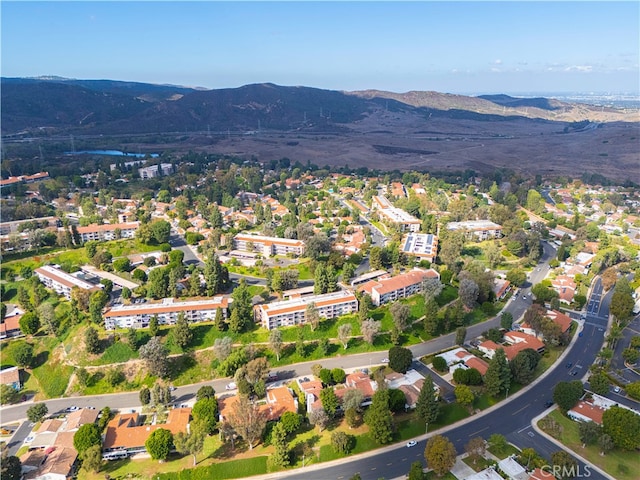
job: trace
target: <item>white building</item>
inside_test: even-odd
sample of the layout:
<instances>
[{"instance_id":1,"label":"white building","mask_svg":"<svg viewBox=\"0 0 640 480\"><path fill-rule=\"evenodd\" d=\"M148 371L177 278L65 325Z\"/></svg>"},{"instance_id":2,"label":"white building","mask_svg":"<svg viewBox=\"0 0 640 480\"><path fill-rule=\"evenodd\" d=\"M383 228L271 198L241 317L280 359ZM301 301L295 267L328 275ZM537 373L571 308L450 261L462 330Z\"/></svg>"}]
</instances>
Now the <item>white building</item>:
<instances>
[{"instance_id":1,"label":"white building","mask_svg":"<svg viewBox=\"0 0 640 480\"><path fill-rule=\"evenodd\" d=\"M479 241L496 238L500 238L502 235L502 226L487 220L473 220L475 221L451 222L447 224L447 229L454 231L463 231L468 239L469 238L476 237Z\"/></svg>"},{"instance_id":2,"label":"white building","mask_svg":"<svg viewBox=\"0 0 640 480\"><path fill-rule=\"evenodd\" d=\"M173 172L173 165L170 163L162 163L158 165L153 165L148 167L140 168L138 171L141 179L145 179L154 178L161 176L170 176Z\"/></svg>"},{"instance_id":3,"label":"white building","mask_svg":"<svg viewBox=\"0 0 640 480\"><path fill-rule=\"evenodd\" d=\"M357 299L353 293L348 291L339 291L331 293L295 298L290 300L275 302L268 304L257 305L254 309L254 314L256 322L260 322L262 326L270 330L277 327L298 325L306 322L306 308L310 303L314 303L320 317L328 319L356 312L358 311L358 303Z\"/></svg>"},{"instance_id":4,"label":"white building","mask_svg":"<svg viewBox=\"0 0 640 480\"><path fill-rule=\"evenodd\" d=\"M95 285L77 277L67 273L60 269L50 265L46 265L36 269L34 272L42 283L48 288L54 290L57 294L65 296L67 299L71 299L71 290L74 288L78 288L92 291L96 291L103 287L100 285Z\"/></svg>"},{"instance_id":5,"label":"white building","mask_svg":"<svg viewBox=\"0 0 640 480\"><path fill-rule=\"evenodd\" d=\"M218 308L222 310L223 319L227 317L228 304L233 300L219 296L204 300L176 301L172 298L167 298L159 303L152 303L125 305L123 304L112 307L103 315L106 330L111 330L117 328L147 328L152 317L157 316L159 324L171 325L175 324L180 314L184 314L189 323L194 323L214 320Z\"/></svg>"},{"instance_id":6,"label":"white building","mask_svg":"<svg viewBox=\"0 0 640 480\"><path fill-rule=\"evenodd\" d=\"M415 233L411 232L403 240L400 247L402 252L408 255L415 256L433 263L435 260L437 254L438 240L437 236L432 234L427 234Z\"/></svg>"},{"instance_id":7,"label":"white building","mask_svg":"<svg viewBox=\"0 0 640 480\"><path fill-rule=\"evenodd\" d=\"M293 254L299 256L304 253L305 243L301 240L280 238L257 235L243 234L237 234L233 240L233 248L237 250L251 252L258 252L267 257L273 255L280 255Z\"/></svg>"},{"instance_id":8,"label":"white building","mask_svg":"<svg viewBox=\"0 0 640 480\"><path fill-rule=\"evenodd\" d=\"M386 197L382 196L374 196L372 199L372 209L377 210L384 221L398 225L401 231L419 232L422 223L420 220L401 209L394 207Z\"/></svg>"},{"instance_id":9,"label":"white building","mask_svg":"<svg viewBox=\"0 0 640 480\"><path fill-rule=\"evenodd\" d=\"M81 238L82 243L93 240L94 241L106 241L121 238L134 238L136 232L139 226L139 221L126 223L106 224L100 225L94 224L83 227L78 227L77 230Z\"/></svg>"}]
</instances>

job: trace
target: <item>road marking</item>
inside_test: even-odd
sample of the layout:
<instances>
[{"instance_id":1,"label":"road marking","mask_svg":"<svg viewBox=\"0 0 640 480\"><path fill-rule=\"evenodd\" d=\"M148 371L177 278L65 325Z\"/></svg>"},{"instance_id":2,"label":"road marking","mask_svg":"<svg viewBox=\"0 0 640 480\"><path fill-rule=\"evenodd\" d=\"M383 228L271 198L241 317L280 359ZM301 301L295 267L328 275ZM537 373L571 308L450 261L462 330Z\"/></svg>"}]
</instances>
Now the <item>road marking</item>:
<instances>
[{"instance_id":1,"label":"road marking","mask_svg":"<svg viewBox=\"0 0 640 480\"><path fill-rule=\"evenodd\" d=\"M406 461L407 459L408 458L404 458L400 461Z\"/></svg>"},{"instance_id":2,"label":"road marking","mask_svg":"<svg viewBox=\"0 0 640 480\"><path fill-rule=\"evenodd\" d=\"M468 435L471 436L469 437L474 436L483 431L489 429L488 425L487 427L484 428L474 433Z\"/></svg>"},{"instance_id":3,"label":"road marking","mask_svg":"<svg viewBox=\"0 0 640 480\"><path fill-rule=\"evenodd\" d=\"M529 425L528 425L517 431L517 433L520 433L532 427Z\"/></svg>"},{"instance_id":4,"label":"road marking","mask_svg":"<svg viewBox=\"0 0 640 480\"><path fill-rule=\"evenodd\" d=\"M372 467L371 470L372 471L376 470L377 467Z\"/></svg>"},{"instance_id":5,"label":"road marking","mask_svg":"<svg viewBox=\"0 0 640 480\"><path fill-rule=\"evenodd\" d=\"M514 412L512 415L515 415L519 413L523 410L530 406L531 405L530 403L526 405L520 409Z\"/></svg>"},{"instance_id":6,"label":"road marking","mask_svg":"<svg viewBox=\"0 0 640 480\"><path fill-rule=\"evenodd\" d=\"M392 462L391 462L387 464L387 466L391 466L392 464Z\"/></svg>"}]
</instances>

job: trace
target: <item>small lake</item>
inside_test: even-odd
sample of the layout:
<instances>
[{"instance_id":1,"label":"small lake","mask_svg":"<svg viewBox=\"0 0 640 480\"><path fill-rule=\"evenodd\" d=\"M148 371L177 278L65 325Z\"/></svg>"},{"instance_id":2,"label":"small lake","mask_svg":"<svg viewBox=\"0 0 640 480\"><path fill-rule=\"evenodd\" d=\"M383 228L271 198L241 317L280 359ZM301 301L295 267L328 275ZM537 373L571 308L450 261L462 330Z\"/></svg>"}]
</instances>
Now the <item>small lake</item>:
<instances>
[{"instance_id":1,"label":"small lake","mask_svg":"<svg viewBox=\"0 0 640 480\"><path fill-rule=\"evenodd\" d=\"M83 150L85 151L69 152L64 153L68 155L75 154L73 155L84 154L104 155L111 156L121 156L139 158L143 158L147 156L147 155L152 158L158 158L159 154L154 153L150 154L134 153L126 153L121 151L115 150Z\"/></svg>"}]
</instances>

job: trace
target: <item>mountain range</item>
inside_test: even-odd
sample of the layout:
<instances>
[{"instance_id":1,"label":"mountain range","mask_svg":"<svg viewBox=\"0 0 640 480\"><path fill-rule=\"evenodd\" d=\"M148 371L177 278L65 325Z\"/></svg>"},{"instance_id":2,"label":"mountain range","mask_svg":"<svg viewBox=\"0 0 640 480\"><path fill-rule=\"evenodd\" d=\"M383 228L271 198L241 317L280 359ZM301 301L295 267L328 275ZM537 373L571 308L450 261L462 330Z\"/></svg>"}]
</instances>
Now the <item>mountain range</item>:
<instances>
[{"instance_id":1,"label":"mountain range","mask_svg":"<svg viewBox=\"0 0 640 480\"><path fill-rule=\"evenodd\" d=\"M284 157L314 164L386 169L460 172L469 169L479 172L492 172L502 167L528 174L577 176L587 173L640 184L640 120L638 111L564 102L550 98L524 98L501 95L465 96L430 91L390 92L378 90L342 91L264 83L216 90L109 80L77 80L46 76L44 78L1 78L1 128L4 156L38 163L43 156L48 162L69 163L63 152L75 149L73 141L83 149L110 149L176 155L192 151L238 156L266 161Z\"/></svg>"}]
</instances>

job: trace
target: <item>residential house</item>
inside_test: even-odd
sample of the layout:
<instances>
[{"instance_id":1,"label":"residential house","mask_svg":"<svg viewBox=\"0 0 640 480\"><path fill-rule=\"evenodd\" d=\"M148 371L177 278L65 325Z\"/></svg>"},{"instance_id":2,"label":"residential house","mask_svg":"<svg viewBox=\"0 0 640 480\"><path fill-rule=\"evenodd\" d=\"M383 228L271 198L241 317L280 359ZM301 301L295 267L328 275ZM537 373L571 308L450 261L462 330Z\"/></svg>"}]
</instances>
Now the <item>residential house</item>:
<instances>
[{"instance_id":1,"label":"residential house","mask_svg":"<svg viewBox=\"0 0 640 480\"><path fill-rule=\"evenodd\" d=\"M348 374L345 379L344 388L338 387L334 389L336 395L342 399L347 391L357 389L363 394L363 400L360 406L368 406L371 404L372 398L377 388L377 383L370 379L369 375L361 371L355 371L355 372Z\"/></svg>"},{"instance_id":2,"label":"residential house","mask_svg":"<svg viewBox=\"0 0 640 480\"><path fill-rule=\"evenodd\" d=\"M20 376L20 369L15 366L0 370L0 384L8 385L16 391L19 391L22 387Z\"/></svg>"},{"instance_id":3,"label":"residential house","mask_svg":"<svg viewBox=\"0 0 640 480\"><path fill-rule=\"evenodd\" d=\"M258 403L259 410L264 413L269 421L277 421L286 412L297 413L298 407L298 402L289 388L285 386L267 389L266 402ZM227 421L229 417L235 410L238 399L238 395L224 395L218 398L219 412L219 417L221 422Z\"/></svg>"},{"instance_id":4,"label":"residential house","mask_svg":"<svg viewBox=\"0 0 640 480\"><path fill-rule=\"evenodd\" d=\"M525 468L516 461L512 455L508 457L503 459L498 462L498 468L506 475L509 480L529 480L529 474L527 473Z\"/></svg>"},{"instance_id":5,"label":"residential house","mask_svg":"<svg viewBox=\"0 0 640 480\"><path fill-rule=\"evenodd\" d=\"M269 330L283 326L299 325L306 322L306 310L309 303L313 303L320 317L327 319L358 312L358 302L356 297L351 291L343 290L325 294L299 297L267 304L262 304L254 306L254 319Z\"/></svg>"},{"instance_id":6,"label":"residential house","mask_svg":"<svg viewBox=\"0 0 640 480\"><path fill-rule=\"evenodd\" d=\"M150 425L141 424L142 417L136 412L116 415L107 425L104 437L103 446L103 451L107 453L117 451L123 451L129 454L141 453L146 451L145 443L150 434L156 430L163 428L171 431L174 435L180 432L187 432L191 412L191 408L176 408L169 411L168 417L166 423L158 423Z\"/></svg>"},{"instance_id":7,"label":"residential house","mask_svg":"<svg viewBox=\"0 0 640 480\"><path fill-rule=\"evenodd\" d=\"M602 425L603 414L606 409L605 407L595 405L589 401L580 400L573 408L567 411L567 415L575 421L584 422L592 421L599 425Z\"/></svg>"},{"instance_id":8,"label":"residential house","mask_svg":"<svg viewBox=\"0 0 640 480\"><path fill-rule=\"evenodd\" d=\"M308 413L313 411L322 407L320 397L320 393L323 388L322 382L318 380L312 380L306 379L302 380L298 379L298 383L301 390L304 394Z\"/></svg>"},{"instance_id":9,"label":"residential house","mask_svg":"<svg viewBox=\"0 0 640 480\"><path fill-rule=\"evenodd\" d=\"M162 176L170 176L173 172L173 165L170 163L160 163L160 164L147 167L139 168L138 171L141 179L145 179L154 178Z\"/></svg>"},{"instance_id":10,"label":"residential house","mask_svg":"<svg viewBox=\"0 0 640 480\"><path fill-rule=\"evenodd\" d=\"M530 475L528 480L556 480L556 477L552 474L551 473L541 469L542 468L536 468Z\"/></svg>"},{"instance_id":11,"label":"residential house","mask_svg":"<svg viewBox=\"0 0 640 480\"><path fill-rule=\"evenodd\" d=\"M569 304L573 302L573 300L577 286L574 280L570 276L564 275L560 275L551 280L552 286L559 296L559 300L565 304Z\"/></svg>"},{"instance_id":12,"label":"residential house","mask_svg":"<svg viewBox=\"0 0 640 480\"><path fill-rule=\"evenodd\" d=\"M483 342L477 347L488 357L492 359L498 349L503 349L509 361L513 360L518 353L525 349L530 348L540 353L544 352L545 344L536 337L522 332L510 331L504 334L504 338L508 345L500 345L490 340L488 340Z\"/></svg>"},{"instance_id":13,"label":"residential house","mask_svg":"<svg viewBox=\"0 0 640 480\"><path fill-rule=\"evenodd\" d=\"M78 455L77 451L73 448L55 446L45 449L31 450L20 457L23 474L23 480L67 480L75 477L76 463Z\"/></svg>"},{"instance_id":14,"label":"residential house","mask_svg":"<svg viewBox=\"0 0 640 480\"><path fill-rule=\"evenodd\" d=\"M152 317L157 316L159 324L171 325L175 324L180 314L183 314L189 323L194 323L214 320L217 313L217 308L221 309L223 318L227 318L228 307L232 299L222 296L217 296L202 300L192 300L176 301L172 298L166 298L157 303L130 304L128 305L122 304L109 308L103 316L106 330L112 330L116 328L147 328Z\"/></svg>"},{"instance_id":15,"label":"residential house","mask_svg":"<svg viewBox=\"0 0 640 480\"><path fill-rule=\"evenodd\" d=\"M358 290L369 294L374 305L379 306L386 303L410 296L423 290L424 281L430 279L440 279L439 273L431 268L427 270L416 268L408 272L392 277L382 277L377 280L367 282L359 286Z\"/></svg>"},{"instance_id":16,"label":"residential house","mask_svg":"<svg viewBox=\"0 0 640 480\"><path fill-rule=\"evenodd\" d=\"M0 323L0 339L12 337L22 336L22 331L21 333L19 322L22 317L22 315L18 309L14 309L11 315L5 316L2 323Z\"/></svg>"},{"instance_id":17,"label":"residential house","mask_svg":"<svg viewBox=\"0 0 640 480\"><path fill-rule=\"evenodd\" d=\"M511 289L511 285L509 281L504 279L496 278L493 285L492 290L494 292L496 299L501 300L504 298Z\"/></svg>"}]
</instances>

